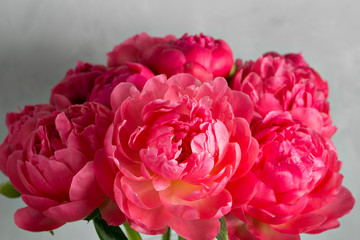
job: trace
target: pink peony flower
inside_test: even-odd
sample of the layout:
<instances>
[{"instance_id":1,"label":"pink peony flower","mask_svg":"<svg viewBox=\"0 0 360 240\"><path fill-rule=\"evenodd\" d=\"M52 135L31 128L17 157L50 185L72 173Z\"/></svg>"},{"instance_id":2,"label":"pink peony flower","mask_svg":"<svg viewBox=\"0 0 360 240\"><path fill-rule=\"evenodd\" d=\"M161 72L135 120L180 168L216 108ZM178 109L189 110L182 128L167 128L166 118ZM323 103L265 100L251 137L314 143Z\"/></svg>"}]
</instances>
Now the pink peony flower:
<instances>
[{"instance_id":1,"label":"pink peony flower","mask_svg":"<svg viewBox=\"0 0 360 240\"><path fill-rule=\"evenodd\" d=\"M113 51L107 54L108 59L107 63L109 67L112 67L124 65L127 62L132 62L145 63L154 47L157 45L171 41L175 41L177 38L172 35L168 35L164 37L151 37L146 33L142 33L134 36L128 39L122 43L114 47Z\"/></svg>"},{"instance_id":2,"label":"pink peony flower","mask_svg":"<svg viewBox=\"0 0 360 240\"><path fill-rule=\"evenodd\" d=\"M88 63L84 63L80 61L78 61L75 69L71 69L67 72L65 77L53 88L50 99L50 103L54 105L59 109L64 109L72 104L81 104L87 101L93 88L95 79L106 71L106 67L102 65L92 65Z\"/></svg>"},{"instance_id":3,"label":"pink peony flower","mask_svg":"<svg viewBox=\"0 0 360 240\"><path fill-rule=\"evenodd\" d=\"M31 231L45 231L54 229L59 227L67 222L79 220L84 218L106 201L106 197L98 185L94 173L93 167L95 154L102 149L106 131L112 120L112 112L103 105L95 103L86 103L82 105L73 105L63 112L56 112L39 119L36 129L31 134L23 151L19 150L14 152L9 156L8 165L8 175L15 188L21 193L21 197L28 206L16 211L14 218L16 223L20 228ZM107 204L103 209L107 210L111 204Z\"/></svg>"},{"instance_id":4,"label":"pink peony flower","mask_svg":"<svg viewBox=\"0 0 360 240\"><path fill-rule=\"evenodd\" d=\"M7 176L7 166L8 158L14 151L18 150L22 150L26 144L27 140L29 136L36 128L39 119L45 116L52 114L55 109L53 106L46 104L41 104L33 106L29 105L24 107L24 109L19 113L7 113L6 118L6 124L8 128L8 134L3 142L0 146L0 170Z\"/></svg>"},{"instance_id":5,"label":"pink peony flower","mask_svg":"<svg viewBox=\"0 0 360 240\"><path fill-rule=\"evenodd\" d=\"M235 209L231 212L246 224L246 228L242 227L241 235L249 231L259 239L267 240L278 239L300 239L299 233L317 233L340 226L338 218L346 214L352 209L355 200L347 189L341 185L343 177L339 172L342 163L338 160L335 148L330 140L321 136L311 129L302 126L294 122L288 112L270 112L263 120L255 121L252 125L252 132L259 143L260 150L257 160L253 166L251 171L253 175L252 179L256 179L254 189L256 193L248 204Z\"/></svg>"},{"instance_id":6,"label":"pink peony flower","mask_svg":"<svg viewBox=\"0 0 360 240\"><path fill-rule=\"evenodd\" d=\"M257 142L252 138L248 123L252 116L252 105L250 99L244 94L238 91L233 91L229 88L225 79L220 77L206 83L202 83L190 74L179 74L167 79L163 74L148 80L141 92L132 83L120 83L114 90L111 96L111 104L115 114L114 122L110 127L105 139L105 151L119 169L114 185L115 197L119 207L125 214L132 227L136 230L148 234L165 233L169 226L180 235L190 240L203 240L212 239L217 235L220 226L219 219L231 210L233 193L224 188L230 179L240 179L246 175L257 156L258 148ZM238 194L250 192L245 185L244 189L237 189Z\"/></svg>"},{"instance_id":7,"label":"pink peony flower","mask_svg":"<svg viewBox=\"0 0 360 240\"><path fill-rule=\"evenodd\" d=\"M233 56L232 51L227 43L220 39L214 40L212 37L203 35L203 34L191 36L185 34L180 39L163 43L155 48L150 57L147 65L157 74L165 74L169 77L178 73L190 73L197 78L202 81L212 80L213 78L218 76L227 77L233 65Z\"/></svg>"},{"instance_id":8,"label":"pink peony flower","mask_svg":"<svg viewBox=\"0 0 360 240\"><path fill-rule=\"evenodd\" d=\"M136 63L127 63L124 65L110 69L95 79L94 86L91 93L89 97L89 101L93 101L98 102L106 106L110 107L110 97L111 93L115 86L121 82L131 82L140 90L142 89L145 83L149 78L154 77L154 74L146 67L140 64Z\"/></svg>"},{"instance_id":9,"label":"pink peony flower","mask_svg":"<svg viewBox=\"0 0 360 240\"><path fill-rule=\"evenodd\" d=\"M322 79L319 74L310 67L308 65L300 54L294 54L280 55L276 53L267 53L254 62L251 61L243 64L241 60L237 60L237 71L230 84L233 89L242 91L248 94L253 101L256 113L264 117L271 111L281 110L290 112L294 120L316 131L322 135L329 138L335 133L336 128L331 122L331 117L329 113L329 104L327 100L328 94L328 89L327 82Z\"/></svg>"}]
</instances>

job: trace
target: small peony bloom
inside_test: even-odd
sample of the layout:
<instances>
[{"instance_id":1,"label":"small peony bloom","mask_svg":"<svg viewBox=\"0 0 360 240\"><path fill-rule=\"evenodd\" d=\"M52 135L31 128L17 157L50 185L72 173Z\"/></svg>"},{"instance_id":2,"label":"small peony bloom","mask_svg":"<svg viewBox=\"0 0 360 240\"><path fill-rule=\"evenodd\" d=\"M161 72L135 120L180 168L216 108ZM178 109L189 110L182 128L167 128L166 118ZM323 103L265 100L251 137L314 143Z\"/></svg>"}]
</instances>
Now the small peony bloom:
<instances>
[{"instance_id":1,"label":"small peony bloom","mask_svg":"<svg viewBox=\"0 0 360 240\"><path fill-rule=\"evenodd\" d=\"M258 149L257 142L252 138L248 122L252 117L253 108L249 97L238 91L233 91L229 88L225 79L220 77L206 83L202 83L190 74L179 74L167 79L165 75L160 75L148 80L141 92L132 83L120 83L114 90L111 96L111 103L115 116L105 138L105 152L119 169L114 185L115 199L119 207L125 214L132 227L136 230L146 234L156 234L165 233L169 227L183 237L190 240L209 240L215 238L220 228L219 219L230 211L232 206L232 193L225 188L230 179L241 179L248 173L257 155ZM251 191L245 187L236 192L246 194Z\"/></svg>"},{"instance_id":2,"label":"small peony bloom","mask_svg":"<svg viewBox=\"0 0 360 240\"><path fill-rule=\"evenodd\" d=\"M111 68L95 79L94 86L89 97L88 101L92 101L100 103L110 108L110 97L111 93L117 84L121 82L130 82L134 84L140 91L148 79L149 79L155 76L148 68L141 64L135 63L125 63L127 64L117 67Z\"/></svg>"},{"instance_id":3,"label":"small peony bloom","mask_svg":"<svg viewBox=\"0 0 360 240\"><path fill-rule=\"evenodd\" d=\"M172 35L168 35L164 37L151 37L146 33L142 33L134 36L128 39L122 43L115 46L113 50L107 54L107 65L110 67L120 66L125 64L128 62L132 62L145 63L152 51L157 45L171 41L175 41L177 38Z\"/></svg>"},{"instance_id":4,"label":"small peony bloom","mask_svg":"<svg viewBox=\"0 0 360 240\"><path fill-rule=\"evenodd\" d=\"M59 109L64 109L70 105L75 104L81 104L87 101L93 88L95 79L106 71L106 67L102 65L93 65L79 61L78 61L75 69L69 69L65 76L52 90L50 99L50 103L54 105Z\"/></svg>"},{"instance_id":5,"label":"small peony bloom","mask_svg":"<svg viewBox=\"0 0 360 240\"><path fill-rule=\"evenodd\" d=\"M8 176L13 185L21 194L21 198L28 206L16 211L14 218L16 223L20 228L31 231L48 231L59 227L68 222L79 220L84 218L106 201L105 195L99 186L96 180L93 167L95 154L103 148L103 140L108 127L111 123L113 115L111 111L103 105L95 103L86 103L82 105L73 105L63 112L56 112L39 119L35 129L30 135L24 150L18 150L9 155L8 166Z\"/></svg>"},{"instance_id":6,"label":"small peony bloom","mask_svg":"<svg viewBox=\"0 0 360 240\"><path fill-rule=\"evenodd\" d=\"M23 110L19 113L12 112L6 114L6 123L8 130L8 134L3 142L0 146L0 170L7 176L7 166L8 158L14 151L18 150L22 150L26 144L29 136L36 128L39 119L45 116L52 114L55 109L52 105L45 104L33 105L35 106L29 105L25 106Z\"/></svg>"},{"instance_id":7,"label":"small peony bloom","mask_svg":"<svg viewBox=\"0 0 360 240\"><path fill-rule=\"evenodd\" d=\"M266 53L254 62L250 61L244 64L241 60L236 60L237 71L231 81L230 85L233 89L242 91L248 94L253 101L256 114L264 117L271 111L277 111L281 110L290 112L294 120L316 131L322 135L329 138L335 133L336 127L332 124L331 117L329 113L328 90L327 82L323 80L317 72L308 65L300 54L293 54L281 55L277 53Z\"/></svg>"},{"instance_id":8,"label":"small peony bloom","mask_svg":"<svg viewBox=\"0 0 360 240\"><path fill-rule=\"evenodd\" d=\"M339 223L338 219L349 212L352 208L355 200L349 190L341 185L343 177L340 173L341 163L338 159L336 151L330 139L323 137L311 129L294 122L289 112L270 112L264 119L256 120L252 123L252 132L259 144L259 152L258 157L250 172L256 180L254 191L254 197L244 206L233 209L232 214L238 217L246 226L243 231L247 230L261 240L284 239L300 239L299 233L319 233L326 230L338 227Z\"/></svg>"},{"instance_id":9,"label":"small peony bloom","mask_svg":"<svg viewBox=\"0 0 360 240\"><path fill-rule=\"evenodd\" d=\"M156 47L152 53L147 64L156 74L165 74L169 77L178 73L189 73L191 74L203 82L207 81L219 76L223 77L227 77L233 66L233 57L232 50L226 42L220 39L215 39L210 36L207 36L203 34L191 36L185 34L179 40L167 42Z\"/></svg>"}]
</instances>

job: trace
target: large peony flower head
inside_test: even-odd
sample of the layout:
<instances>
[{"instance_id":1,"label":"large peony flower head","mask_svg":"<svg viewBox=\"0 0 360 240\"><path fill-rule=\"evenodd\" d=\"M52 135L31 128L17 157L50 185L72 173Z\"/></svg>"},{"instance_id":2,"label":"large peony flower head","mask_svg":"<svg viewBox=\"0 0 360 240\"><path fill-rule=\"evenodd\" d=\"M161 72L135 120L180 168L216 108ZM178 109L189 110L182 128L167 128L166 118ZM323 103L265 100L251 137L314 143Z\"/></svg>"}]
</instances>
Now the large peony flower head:
<instances>
[{"instance_id":1,"label":"large peony flower head","mask_svg":"<svg viewBox=\"0 0 360 240\"><path fill-rule=\"evenodd\" d=\"M230 90L224 78L217 78L210 82L202 83L190 74L179 74L167 79L165 75L160 75L148 80L141 92L129 83L120 83L114 90L111 97L112 108L115 112L114 124L109 128L105 142L105 148L108 156L112 158L120 171L115 181L115 198L119 206L135 229L148 234L164 233L169 226L180 235L188 239L213 239L219 230L219 218L230 211L232 204L232 193L224 188L230 179L240 179L249 171L257 155L258 145L251 135L248 122L252 117L252 103L244 93Z\"/></svg>"},{"instance_id":2,"label":"large peony flower head","mask_svg":"<svg viewBox=\"0 0 360 240\"><path fill-rule=\"evenodd\" d=\"M73 105L63 112L54 112L39 119L36 127L30 135L26 145L23 150L14 151L9 157L7 166L9 178L13 185L21 194L22 199L28 206L18 210L15 214L15 223L21 228L31 231L43 231L55 229L68 222L82 219L86 217L106 200L105 195L98 185L94 174L93 165L94 156L103 146L103 140L108 127L112 121L113 113L103 105L95 103L86 103L81 105Z\"/></svg>"},{"instance_id":3,"label":"large peony flower head","mask_svg":"<svg viewBox=\"0 0 360 240\"><path fill-rule=\"evenodd\" d=\"M266 240L275 239L299 239L299 233L318 233L339 226L338 218L348 213L354 205L354 199L349 191L341 185L343 176L339 172L342 164L338 160L335 148L330 140L323 137L311 129L302 126L294 121L288 112L271 112L262 120L254 121L252 125L252 131L259 144L259 155L251 171L256 180L255 189L256 194L247 205L233 210L233 214L248 224L247 229L258 238Z\"/></svg>"},{"instance_id":4,"label":"large peony flower head","mask_svg":"<svg viewBox=\"0 0 360 240\"><path fill-rule=\"evenodd\" d=\"M327 100L328 94L328 87L327 82L322 79L319 74L306 63L301 54L291 54L281 55L277 53L271 52L262 56L254 62L250 61L245 63L237 59L237 71L230 84L233 89L240 90L248 94L253 101L256 113L263 117L271 111L289 111L294 119L304 125L313 129L325 137L330 137L336 132L336 127L332 125L329 110L329 104Z\"/></svg>"},{"instance_id":5,"label":"large peony flower head","mask_svg":"<svg viewBox=\"0 0 360 240\"><path fill-rule=\"evenodd\" d=\"M233 57L232 50L226 42L220 39L215 39L210 36L207 36L203 34L193 35L184 34L181 38L175 41L167 42L156 47L150 56L148 64L153 71L158 74L165 74L169 77L178 73L190 73L197 78L202 81L212 80L213 78L218 76L227 77L233 65Z\"/></svg>"}]
</instances>

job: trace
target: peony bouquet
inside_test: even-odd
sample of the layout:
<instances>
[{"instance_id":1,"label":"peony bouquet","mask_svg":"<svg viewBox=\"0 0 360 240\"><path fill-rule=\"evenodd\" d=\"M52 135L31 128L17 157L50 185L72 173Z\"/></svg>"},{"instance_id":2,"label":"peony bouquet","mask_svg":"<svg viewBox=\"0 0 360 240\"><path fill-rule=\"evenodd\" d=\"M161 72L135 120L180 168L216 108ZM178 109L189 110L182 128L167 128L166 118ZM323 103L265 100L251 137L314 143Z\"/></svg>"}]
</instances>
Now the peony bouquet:
<instances>
[{"instance_id":1,"label":"peony bouquet","mask_svg":"<svg viewBox=\"0 0 360 240\"><path fill-rule=\"evenodd\" d=\"M339 226L338 218L350 212L355 201L349 190L342 186L341 163L331 139L336 130L329 113L328 86L318 73L306 63L301 54L281 54L269 52L252 61L234 60L232 50L226 42L203 34L191 36L186 34L179 38L174 36L154 37L142 33L126 40L107 54L107 66L87 63L79 61L52 90L49 103L25 106L20 112L6 114L8 134L0 147L0 169L10 180L1 185L1 193L9 197L20 196L27 206L16 211L14 217L16 226L29 231L51 231L69 222L81 220L93 221L100 239L142 239L139 233L152 235L163 234L162 239L170 239L170 231L176 232L180 239L199 240L224 239L257 240L300 239L300 233L319 233Z\"/></svg>"}]
</instances>

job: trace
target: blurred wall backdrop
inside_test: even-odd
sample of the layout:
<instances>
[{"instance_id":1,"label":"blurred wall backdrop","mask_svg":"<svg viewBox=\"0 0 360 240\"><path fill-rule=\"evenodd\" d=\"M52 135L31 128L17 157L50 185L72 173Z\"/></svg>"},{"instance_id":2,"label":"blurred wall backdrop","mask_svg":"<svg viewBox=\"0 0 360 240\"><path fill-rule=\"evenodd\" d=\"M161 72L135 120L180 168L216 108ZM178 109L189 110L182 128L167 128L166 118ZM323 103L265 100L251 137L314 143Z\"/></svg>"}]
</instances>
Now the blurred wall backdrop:
<instances>
[{"instance_id":1,"label":"blurred wall backdrop","mask_svg":"<svg viewBox=\"0 0 360 240\"><path fill-rule=\"evenodd\" d=\"M66 0L58 1L36 0L0 0L0 141L6 137L5 114L25 105L47 102L51 89L65 74L68 69L73 68L78 60L106 64L106 52L112 50L113 46L140 32L146 32L154 36L162 36L171 33L179 37L186 32L193 34L202 32L227 41L233 50L235 56L245 60L258 58L262 53L272 50L282 53L301 52L310 65L318 71L329 83L331 112L334 124L338 126L338 130L333 139L343 165L342 172L345 176L343 184L352 191L355 198L360 202L360 148L359 144L360 128L360 18L358 12L360 8L360 2L349 0L338 1L334 0L320 1L303 0L285 1L276 0L268 1L254 0L250 1L228 0L221 1L211 0L181 0L141 0L133 1L111 0ZM53 238L49 233L30 233L17 228L13 222L13 215L16 209L25 206L20 199L10 200L0 195L0 238L6 240L17 239L89 239L98 239L92 225L85 222L70 223L55 231ZM342 239L353 240L357 239L360 220L359 206L357 202L352 213L342 218L340 228L326 232L320 235L303 235L302 239L308 240L315 239L337 240ZM7 177L0 172L0 182L6 181ZM157 239L152 236L146 239Z\"/></svg>"}]
</instances>

